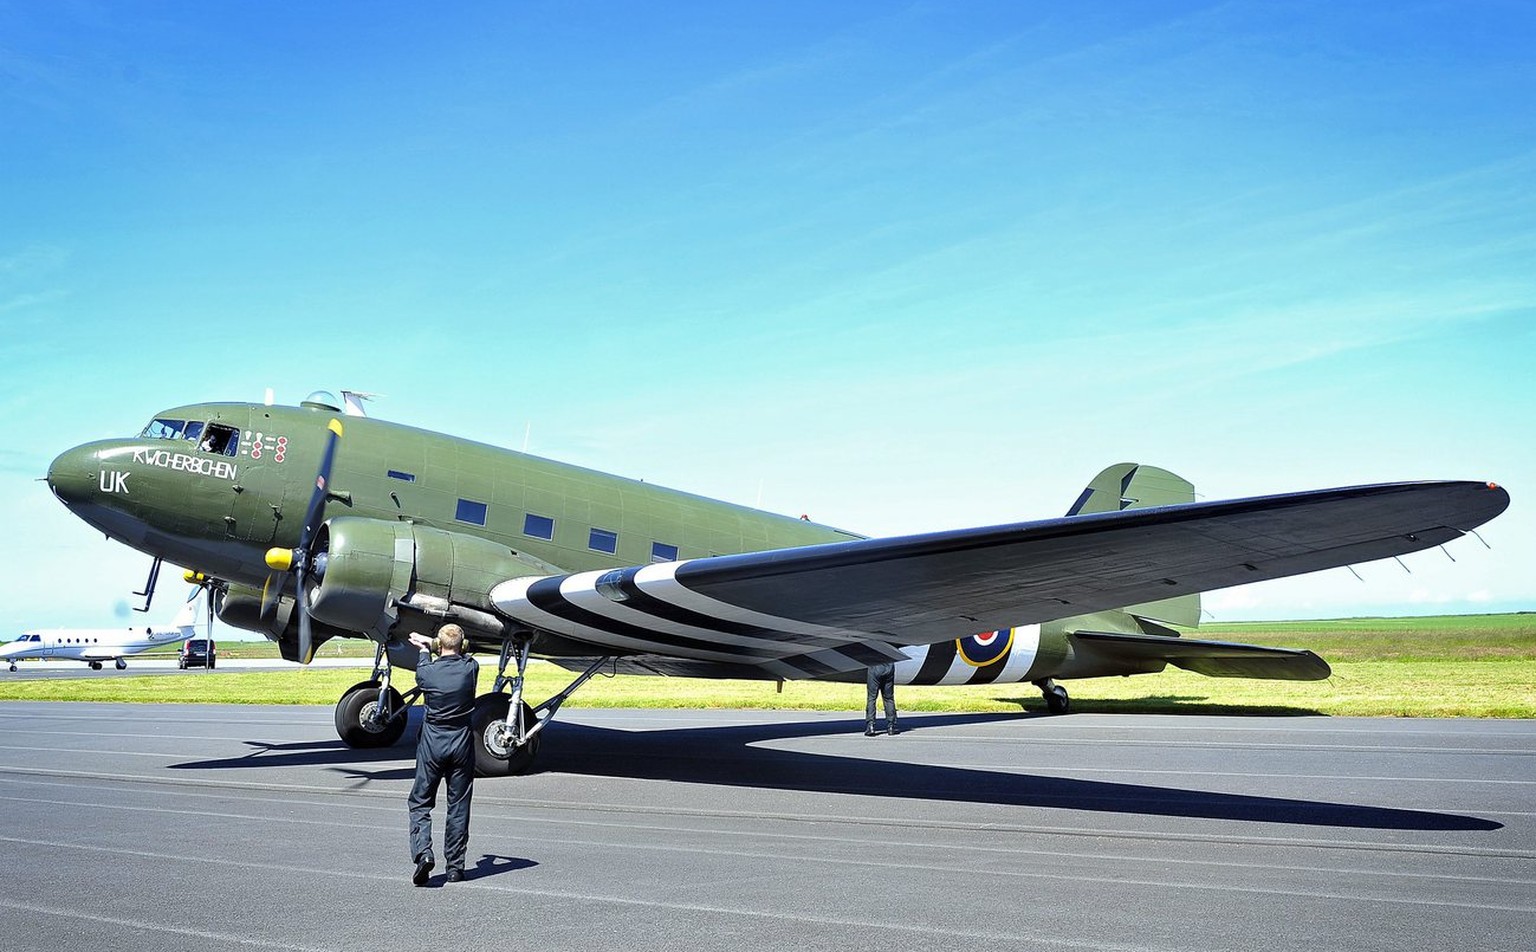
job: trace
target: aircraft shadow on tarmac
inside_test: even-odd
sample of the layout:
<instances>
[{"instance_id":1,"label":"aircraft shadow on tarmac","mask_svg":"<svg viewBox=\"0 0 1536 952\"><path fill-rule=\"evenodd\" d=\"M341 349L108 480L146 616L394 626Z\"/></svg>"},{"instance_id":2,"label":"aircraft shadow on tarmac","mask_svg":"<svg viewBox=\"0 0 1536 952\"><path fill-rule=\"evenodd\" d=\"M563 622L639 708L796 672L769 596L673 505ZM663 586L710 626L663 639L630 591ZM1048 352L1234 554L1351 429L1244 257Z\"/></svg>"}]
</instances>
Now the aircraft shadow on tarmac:
<instances>
[{"instance_id":1,"label":"aircraft shadow on tarmac","mask_svg":"<svg viewBox=\"0 0 1536 952\"><path fill-rule=\"evenodd\" d=\"M758 744L834 735L862 735L863 720L847 719L632 731L559 721L548 727L535 770L600 777L970 803L1331 827L1432 831L1491 831L1503 824L1479 817L1439 812L1208 791L880 760L768 748ZM324 766L360 782L411 779L413 765L362 771L346 764L397 762L411 756L406 740L391 748L368 750L347 748L339 741L276 745L245 742L260 749L241 757L174 764L175 769L226 769L307 765ZM1027 721L1041 715L987 714L912 715L904 719L906 733L1000 721ZM901 744L901 738L857 738L875 755L883 744ZM517 784L516 777L482 783Z\"/></svg>"},{"instance_id":2,"label":"aircraft shadow on tarmac","mask_svg":"<svg viewBox=\"0 0 1536 952\"><path fill-rule=\"evenodd\" d=\"M1326 716L1316 709L1277 704L1210 702L1206 695L1151 695L1133 699L1072 699L1072 710L1077 713L1147 714L1201 716L1320 717ZM1044 704L1039 694L1035 693L1026 696L992 697L993 702L1017 705L1021 713L1045 714Z\"/></svg>"}]
</instances>

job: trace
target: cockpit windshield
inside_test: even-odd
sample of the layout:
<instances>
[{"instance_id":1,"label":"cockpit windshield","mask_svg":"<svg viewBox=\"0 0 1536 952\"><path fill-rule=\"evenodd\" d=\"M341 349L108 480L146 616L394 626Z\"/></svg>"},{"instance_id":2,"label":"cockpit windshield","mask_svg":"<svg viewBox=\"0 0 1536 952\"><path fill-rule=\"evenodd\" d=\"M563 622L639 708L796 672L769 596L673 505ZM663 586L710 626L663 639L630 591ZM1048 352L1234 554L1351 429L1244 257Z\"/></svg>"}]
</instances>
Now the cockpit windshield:
<instances>
[{"instance_id":1,"label":"cockpit windshield","mask_svg":"<svg viewBox=\"0 0 1536 952\"><path fill-rule=\"evenodd\" d=\"M141 437L151 439L180 439L186 427L186 421L173 419L156 418L143 430Z\"/></svg>"},{"instance_id":2,"label":"cockpit windshield","mask_svg":"<svg viewBox=\"0 0 1536 952\"><path fill-rule=\"evenodd\" d=\"M167 418L155 418L142 432L141 437L149 439L180 440L195 443L200 451L227 456L237 456L239 448L239 431L235 428L218 424L206 424L202 421L189 421Z\"/></svg>"}]
</instances>

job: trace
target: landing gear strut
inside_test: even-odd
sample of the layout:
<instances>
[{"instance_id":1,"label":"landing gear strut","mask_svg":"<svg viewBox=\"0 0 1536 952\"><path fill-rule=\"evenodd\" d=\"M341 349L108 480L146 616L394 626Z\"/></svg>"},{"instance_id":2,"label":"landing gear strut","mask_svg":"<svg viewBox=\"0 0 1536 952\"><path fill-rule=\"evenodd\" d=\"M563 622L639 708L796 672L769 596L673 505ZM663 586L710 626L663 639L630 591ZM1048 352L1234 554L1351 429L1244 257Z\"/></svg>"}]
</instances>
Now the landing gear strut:
<instances>
[{"instance_id":1,"label":"landing gear strut","mask_svg":"<svg viewBox=\"0 0 1536 952\"><path fill-rule=\"evenodd\" d=\"M117 670L125 670L127 666L126 662L123 658L119 658L115 660L115 666Z\"/></svg>"},{"instance_id":2,"label":"landing gear strut","mask_svg":"<svg viewBox=\"0 0 1536 952\"><path fill-rule=\"evenodd\" d=\"M342 696L335 707L335 722L338 735L347 745L356 748L378 748L390 746L399 740L407 726L407 710L422 693L418 687L403 695L390 685L391 666L387 661L384 644L380 644L376 651L372 678L351 687Z\"/></svg>"},{"instance_id":3,"label":"landing gear strut","mask_svg":"<svg viewBox=\"0 0 1536 952\"><path fill-rule=\"evenodd\" d=\"M1064 714L1070 712L1070 700L1066 688L1047 678L1033 683L1041 689L1048 711L1053 714Z\"/></svg>"},{"instance_id":4,"label":"landing gear strut","mask_svg":"<svg viewBox=\"0 0 1536 952\"><path fill-rule=\"evenodd\" d=\"M530 768L538 748L540 732L551 722L559 707L582 685L610 661L610 657L599 658L563 690L535 708L523 700L524 679L532 638L529 633L520 632L504 640L493 691L476 699L472 726L477 774L481 776L505 776L525 773ZM508 676L508 663L515 663L515 674ZM509 686L511 694L504 693Z\"/></svg>"}]
</instances>

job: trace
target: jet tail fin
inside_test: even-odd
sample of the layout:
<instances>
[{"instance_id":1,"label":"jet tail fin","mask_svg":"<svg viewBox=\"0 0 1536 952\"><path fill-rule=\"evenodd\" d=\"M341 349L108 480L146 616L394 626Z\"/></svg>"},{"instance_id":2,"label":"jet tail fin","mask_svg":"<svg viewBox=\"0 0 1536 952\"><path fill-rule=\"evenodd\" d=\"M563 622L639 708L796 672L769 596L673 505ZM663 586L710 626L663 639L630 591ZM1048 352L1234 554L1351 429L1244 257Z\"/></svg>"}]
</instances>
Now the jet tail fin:
<instances>
[{"instance_id":1,"label":"jet tail fin","mask_svg":"<svg viewBox=\"0 0 1536 952\"><path fill-rule=\"evenodd\" d=\"M181 629L182 633L188 636L195 634L199 611L198 607L202 600L198 597L202 593L202 588L194 587L191 593L172 621L170 626Z\"/></svg>"},{"instance_id":2,"label":"jet tail fin","mask_svg":"<svg viewBox=\"0 0 1536 952\"><path fill-rule=\"evenodd\" d=\"M1131 463L1118 463L1103 469L1088 485L1066 513L1071 516L1190 503L1196 501L1193 484L1170 471L1154 466ZM1186 627L1197 627L1201 617L1200 594L1195 593L1126 607L1122 610L1131 615L1165 624Z\"/></svg>"}]
</instances>

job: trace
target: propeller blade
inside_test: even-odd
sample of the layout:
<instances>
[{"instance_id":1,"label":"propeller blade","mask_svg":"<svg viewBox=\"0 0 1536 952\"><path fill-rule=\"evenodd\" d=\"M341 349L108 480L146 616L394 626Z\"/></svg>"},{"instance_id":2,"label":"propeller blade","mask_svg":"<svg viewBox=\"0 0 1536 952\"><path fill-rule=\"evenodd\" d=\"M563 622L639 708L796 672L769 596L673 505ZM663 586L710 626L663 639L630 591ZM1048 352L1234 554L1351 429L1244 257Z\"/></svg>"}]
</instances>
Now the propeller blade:
<instances>
[{"instance_id":1,"label":"propeller blade","mask_svg":"<svg viewBox=\"0 0 1536 952\"><path fill-rule=\"evenodd\" d=\"M298 659L301 664L309 664L312 659L312 636L305 571L302 560L296 567L295 572L297 586L296 593L298 624Z\"/></svg>"},{"instance_id":2,"label":"propeller blade","mask_svg":"<svg viewBox=\"0 0 1536 952\"><path fill-rule=\"evenodd\" d=\"M279 601L284 594L287 578L287 573L269 573L264 582L262 594L260 617L263 621L269 621L273 618Z\"/></svg>"},{"instance_id":3,"label":"propeller blade","mask_svg":"<svg viewBox=\"0 0 1536 952\"><path fill-rule=\"evenodd\" d=\"M307 553L310 545L321 521L336 451L343 429L341 423L333 418L327 425L329 434L315 482L315 489L310 499L301 531L298 549Z\"/></svg>"},{"instance_id":4,"label":"propeller blade","mask_svg":"<svg viewBox=\"0 0 1536 952\"><path fill-rule=\"evenodd\" d=\"M296 607L298 627L298 657L301 664L310 664L313 643L306 575L311 558L311 549L322 521L332 469L343 428L339 420L333 419L327 424L328 436L315 481L315 488L308 503L297 546L293 549L273 548L267 551L266 562L277 577L277 586L272 585L273 576L269 574L263 589L262 617L267 617L269 607L274 610L283 593L288 574L292 572L296 581Z\"/></svg>"}]
</instances>

